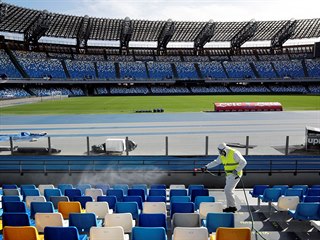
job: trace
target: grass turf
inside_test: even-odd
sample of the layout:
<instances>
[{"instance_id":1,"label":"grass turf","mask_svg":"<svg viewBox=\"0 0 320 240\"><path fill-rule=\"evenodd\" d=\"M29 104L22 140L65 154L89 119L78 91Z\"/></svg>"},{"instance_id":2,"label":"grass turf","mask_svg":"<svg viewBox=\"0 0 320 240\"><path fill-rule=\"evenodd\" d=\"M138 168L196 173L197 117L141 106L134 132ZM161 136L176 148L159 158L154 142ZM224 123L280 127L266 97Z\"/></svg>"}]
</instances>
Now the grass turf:
<instances>
[{"instance_id":1,"label":"grass turf","mask_svg":"<svg viewBox=\"0 0 320 240\"><path fill-rule=\"evenodd\" d=\"M214 102L281 102L285 111L306 110L320 110L320 97L311 95L225 95L193 95L191 96L117 96L95 97L80 97L68 98L60 100L52 100L1 108L0 113L3 114L39 115L40 114L52 115L59 114L100 114L123 113L133 113L138 110L151 110L159 108L163 108L165 112L191 112L212 111Z\"/></svg>"}]
</instances>

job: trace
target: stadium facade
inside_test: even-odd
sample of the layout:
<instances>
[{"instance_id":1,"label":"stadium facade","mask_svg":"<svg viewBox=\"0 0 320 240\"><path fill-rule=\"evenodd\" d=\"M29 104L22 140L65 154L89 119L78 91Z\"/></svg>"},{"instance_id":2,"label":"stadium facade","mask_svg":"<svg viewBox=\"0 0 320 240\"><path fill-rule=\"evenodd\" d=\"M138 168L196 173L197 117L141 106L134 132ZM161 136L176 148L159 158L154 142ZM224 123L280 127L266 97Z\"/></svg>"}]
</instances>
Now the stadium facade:
<instances>
[{"instance_id":1,"label":"stadium facade","mask_svg":"<svg viewBox=\"0 0 320 240\"><path fill-rule=\"evenodd\" d=\"M0 54L1 64L0 74L2 79L0 93L1 98L33 96L50 96L53 92L58 91L70 96L89 95L138 95L187 94L221 94L250 93L281 94L285 93L306 94L319 94L320 65L319 54L320 44L315 42L307 45L285 45L288 41L300 39L320 39L320 19L310 19L274 21L224 22L189 22L134 20L128 18L118 19L72 16L24 8L4 3L0 3L0 14L1 48ZM268 47L244 47L245 43L258 41L268 42ZM169 47L171 43L191 43L191 48ZM220 42L229 47L213 47L212 43ZM154 47L146 47L150 43L154 43ZM138 48L134 43L141 43Z\"/></svg>"}]
</instances>

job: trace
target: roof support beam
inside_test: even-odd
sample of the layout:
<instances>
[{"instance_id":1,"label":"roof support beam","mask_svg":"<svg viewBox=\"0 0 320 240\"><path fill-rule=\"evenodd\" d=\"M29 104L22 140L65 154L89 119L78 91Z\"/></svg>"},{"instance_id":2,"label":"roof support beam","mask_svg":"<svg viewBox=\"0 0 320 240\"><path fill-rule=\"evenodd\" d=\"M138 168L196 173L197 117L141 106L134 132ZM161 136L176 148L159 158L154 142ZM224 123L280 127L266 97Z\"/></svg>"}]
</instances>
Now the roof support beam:
<instances>
[{"instance_id":1,"label":"roof support beam","mask_svg":"<svg viewBox=\"0 0 320 240\"><path fill-rule=\"evenodd\" d=\"M0 2L0 23L2 22L6 19L8 12L8 8L7 4L6 4L1 1Z\"/></svg>"},{"instance_id":2,"label":"roof support beam","mask_svg":"<svg viewBox=\"0 0 320 240\"><path fill-rule=\"evenodd\" d=\"M212 37L213 37L216 25L213 21L214 20L210 20L204 27L195 39L194 42L194 47L195 53L203 52L203 48L205 44L209 42Z\"/></svg>"},{"instance_id":3,"label":"roof support beam","mask_svg":"<svg viewBox=\"0 0 320 240\"><path fill-rule=\"evenodd\" d=\"M37 19L32 23L31 24L24 33L24 40L26 45L29 46L31 42L33 44L31 45L38 46L38 41L41 37L45 35L46 32L49 28L52 22L52 14L50 13L46 10L45 10L41 12L40 13Z\"/></svg>"},{"instance_id":4,"label":"roof support beam","mask_svg":"<svg viewBox=\"0 0 320 240\"><path fill-rule=\"evenodd\" d=\"M88 15L85 15L82 20L80 26L78 30L77 37L77 50L79 53L80 48L84 48L86 52L87 48L87 44L92 28L91 24L90 23L90 19Z\"/></svg>"},{"instance_id":5,"label":"roof support beam","mask_svg":"<svg viewBox=\"0 0 320 240\"><path fill-rule=\"evenodd\" d=\"M292 20L287 21L285 25L272 37L271 42L271 48L272 52L277 49L282 49L282 45L294 34L296 28L297 22L297 21L292 19Z\"/></svg>"},{"instance_id":6,"label":"roof support beam","mask_svg":"<svg viewBox=\"0 0 320 240\"><path fill-rule=\"evenodd\" d=\"M175 26L174 22L170 19L168 19L168 20L163 27L158 38L158 43L157 47L158 53L165 51L168 43L171 39L172 38L175 31Z\"/></svg>"},{"instance_id":7,"label":"roof support beam","mask_svg":"<svg viewBox=\"0 0 320 240\"><path fill-rule=\"evenodd\" d=\"M123 20L121 28L120 41L120 52L121 54L123 50L128 51L129 47L129 42L130 42L133 31L133 24L130 19L131 18L127 17Z\"/></svg>"},{"instance_id":8,"label":"roof support beam","mask_svg":"<svg viewBox=\"0 0 320 240\"><path fill-rule=\"evenodd\" d=\"M236 53L240 51L240 49L241 45L242 45L253 37L256 32L258 27L258 23L253 20L252 20L246 24L231 40L231 51L232 53Z\"/></svg>"}]
</instances>

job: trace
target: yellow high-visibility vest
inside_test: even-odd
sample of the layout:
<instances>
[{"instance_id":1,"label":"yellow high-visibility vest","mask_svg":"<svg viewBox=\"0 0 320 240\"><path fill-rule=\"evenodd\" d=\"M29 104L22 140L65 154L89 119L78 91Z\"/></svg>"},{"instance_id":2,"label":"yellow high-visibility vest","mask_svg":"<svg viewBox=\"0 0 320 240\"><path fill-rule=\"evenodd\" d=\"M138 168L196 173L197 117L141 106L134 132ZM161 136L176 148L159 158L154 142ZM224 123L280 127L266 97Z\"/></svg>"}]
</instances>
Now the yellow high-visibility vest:
<instances>
[{"instance_id":1,"label":"yellow high-visibility vest","mask_svg":"<svg viewBox=\"0 0 320 240\"><path fill-rule=\"evenodd\" d=\"M224 165L224 169L226 173L226 175L230 175L238 167L239 163L234 160L234 154L236 150L234 149L230 148L228 154L225 156L221 155L220 157L223 165ZM240 175L238 176L242 176L242 171L241 171L237 173Z\"/></svg>"}]
</instances>

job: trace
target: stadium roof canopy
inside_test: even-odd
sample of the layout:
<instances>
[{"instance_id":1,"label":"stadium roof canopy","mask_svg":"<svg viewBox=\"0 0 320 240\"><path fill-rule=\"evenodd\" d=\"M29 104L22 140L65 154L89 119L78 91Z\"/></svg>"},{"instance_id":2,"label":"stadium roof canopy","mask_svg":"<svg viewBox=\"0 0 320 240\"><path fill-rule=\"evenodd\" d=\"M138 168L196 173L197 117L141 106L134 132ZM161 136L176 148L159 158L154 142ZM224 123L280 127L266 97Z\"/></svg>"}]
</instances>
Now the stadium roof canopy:
<instances>
[{"instance_id":1,"label":"stadium roof canopy","mask_svg":"<svg viewBox=\"0 0 320 240\"><path fill-rule=\"evenodd\" d=\"M45 30L40 37L42 36L58 38L84 38L88 40L117 41L121 40L125 19L114 19L74 16L52 13L49 14L50 21ZM0 31L4 32L25 34L32 29L34 34L37 26L40 33L39 27L42 23L39 19L44 11L35 10L24 8L4 3L1 3L0 16ZM154 41L158 41L161 33L168 21L130 20L130 41L149 42ZM284 21L259 21L255 22L255 30L249 35L241 40L245 41L260 41L271 40L285 28L291 20ZM174 29L173 33L170 37L170 42L194 42L199 34L202 34L205 27L208 22L198 22L178 21L174 22ZM249 22L214 22L214 28L206 42L217 41L215 42L232 41L242 30L242 33ZM294 20L294 30L286 39L295 39L316 38L320 37L320 18L316 19L310 19Z\"/></svg>"}]
</instances>

